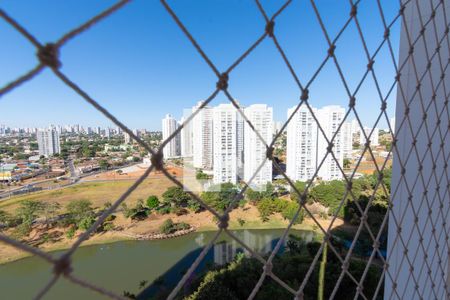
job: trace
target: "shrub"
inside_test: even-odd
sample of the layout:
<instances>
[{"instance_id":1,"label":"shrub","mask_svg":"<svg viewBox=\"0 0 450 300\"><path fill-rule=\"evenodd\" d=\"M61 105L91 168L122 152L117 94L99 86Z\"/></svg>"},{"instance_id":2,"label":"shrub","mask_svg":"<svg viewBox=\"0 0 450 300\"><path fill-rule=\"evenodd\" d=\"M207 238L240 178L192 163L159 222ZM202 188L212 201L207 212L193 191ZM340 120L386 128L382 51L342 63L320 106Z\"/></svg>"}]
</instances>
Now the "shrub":
<instances>
[{"instance_id":1,"label":"shrub","mask_svg":"<svg viewBox=\"0 0 450 300\"><path fill-rule=\"evenodd\" d=\"M188 208L194 212L196 213L201 211L202 209L202 207L198 201L194 199L192 199L188 201Z\"/></svg>"},{"instance_id":2,"label":"shrub","mask_svg":"<svg viewBox=\"0 0 450 300\"><path fill-rule=\"evenodd\" d=\"M171 211L171 207L169 206L161 206L163 207L159 207L157 211L158 213L163 215L165 214L169 214Z\"/></svg>"},{"instance_id":3,"label":"shrub","mask_svg":"<svg viewBox=\"0 0 450 300\"><path fill-rule=\"evenodd\" d=\"M169 234L174 232L176 230L173 223L172 219L168 219L163 222L159 229L161 233L165 234Z\"/></svg>"},{"instance_id":4,"label":"shrub","mask_svg":"<svg viewBox=\"0 0 450 300\"><path fill-rule=\"evenodd\" d=\"M95 222L95 218L92 216L86 216L86 217L80 220L77 225L79 229L84 230L88 230Z\"/></svg>"},{"instance_id":5,"label":"shrub","mask_svg":"<svg viewBox=\"0 0 450 300\"><path fill-rule=\"evenodd\" d=\"M289 203L288 201L278 198L276 198L273 202L274 207L274 211L278 213L280 213L286 208Z\"/></svg>"},{"instance_id":6,"label":"shrub","mask_svg":"<svg viewBox=\"0 0 450 300\"><path fill-rule=\"evenodd\" d=\"M108 222L104 224L103 227L103 231L111 231L115 229L115 227L113 223L109 222Z\"/></svg>"},{"instance_id":7,"label":"shrub","mask_svg":"<svg viewBox=\"0 0 450 300\"><path fill-rule=\"evenodd\" d=\"M231 183L224 183L217 186L213 187L215 191L206 191L201 194L201 199L207 204L218 211L223 212L233 203L233 208L237 207L238 202L234 201L238 194L238 190L236 186Z\"/></svg>"},{"instance_id":8,"label":"shrub","mask_svg":"<svg viewBox=\"0 0 450 300\"><path fill-rule=\"evenodd\" d=\"M74 237L76 230L76 228L74 227L70 227L66 233L66 235L68 239L72 239Z\"/></svg>"},{"instance_id":9,"label":"shrub","mask_svg":"<svg viewBox=\"0 0 450 300\"><path fill-rule=\"evenodd\" d=\"M11 222L12 216L8 213L2 210L0 210L0 225L1 225L4 225L5 227L9 227ZM2 227L0 226L0 231Z\"/></svg>"},{"instance_id":10,"label":"shrub","mask_svg":"<svg viewBox=\"0 0 450 300\"><path fill-rule=\"evenodd\" d=\"M269 216L274 213L274 204L272 199L267 199L267 198L262 200L257 204L257 208L260 214L260 217L263 222L265 222L269 220Z\"/></svg>"},{"instance_id":11,"label":"shrub","mask_svg":"<svg viewBox=\"0 0 450 300\"><path fill-rule=\"evenodd\" d=\"M295 188L299 191L298 192L303 193L306 188L306 182L298 181L297 180L294 184ZM291 201L292 200L296 202L299 202L299 197L298 193L292 188L290 193L291 197Z\"/></svg>"},{"instance_id":12,"label":"shrub","mask_svg":"<svg viewBox=\"0 0 450 300\"><path fill-rule=\"evenodd\" d=\"M289 220L290 221L293 219L299 208L299 204L298 204L295 202L289 202L286 207L285 207L281 213L283 217L284 218ZM305 211L301 210L298 215L294 222L294 224L299 224L303 222L304 216L304 212Z\"/></svg>"},{"instance_id":13,"label":"shrub","mask_svg":"<svg viewBox=\"0 0 450 300\"><path fill-rule=\"evenodd\" d=\"M106 217L105 222L111 222L115 220L116 218L116 216L114 215L108 215L110 216Z\"/></svg>"},{"instance_id":14,"label":"shrub","mask_svg":"<svg viewBox=\"0 0 450 300\"><path fill-rule=\"evenodd\" d=\"M196 173L196 179L199 180L205 180L209 179L209 176L201 170L198 170Z\"/></svg>"},{"instance_id":15,"label":"shrub","mask_svg":"<svg viewBox=\"0 0 450 300\"><path fill-rule=\"evenodd\" d=\"M187 206L188 202L192 197L186 192L181 188L177 186L172 186L174 187L169 187L162 195L163 200L163 204L168 205L180 207L185 206Z\"/></svg>"},{"instance_id":16,"label":"shrub","mask_svg":"<svg viewBox=\"0 0 450 300\"><path fill-rule=\"evenodd\" d=\"M143 200L139 199L136 204L134 208L128 208L123 202L122 206L124 215L126 218L130 218L133 220L141 220L146 219L149 213L149 209L145 206L144 207Z\"/></svg>"},{"instance_id":17,"label":"shrub","mask_svg":"<svg viewBox=\"0 0 450 300\"><path fill-rule=\"evenodd\" d=\"M184 222L181 222L175 225L176 230L186 230L190 228L191 226L188 224Z\"/></svg>"},{"instance_id":18,"label":"shrub","mask_svg":"<svg viewBox=\"0 0 450 300\"><path fill-rule=\"evenodd\" d=\"M243 218L238 218L237 220L239 224L241 227L245 224L245 220L241 219Z\"/></svg>"},{"instance_id":19,"label":"shrub","mask_svg":"<svg viewBox=\"0 0 450 300\"><path fill-rule=\"evenodd\" d=\"M160 203L158 197L154 195L152 195L147 198L146 203L147 207L151 210L158 208Z\"/></svg>"},{"instance_id":20,"label":"shrub","mask_svg":"<svg viewBox=\"0 0 450 300\"><path fill-rule=\"evenodd\" d=\"M188 212L188 210L184 208L174 207L176 208L172 208L172 212L176 214L177 216L186 215Z\"/></svg>"}]
</instances>

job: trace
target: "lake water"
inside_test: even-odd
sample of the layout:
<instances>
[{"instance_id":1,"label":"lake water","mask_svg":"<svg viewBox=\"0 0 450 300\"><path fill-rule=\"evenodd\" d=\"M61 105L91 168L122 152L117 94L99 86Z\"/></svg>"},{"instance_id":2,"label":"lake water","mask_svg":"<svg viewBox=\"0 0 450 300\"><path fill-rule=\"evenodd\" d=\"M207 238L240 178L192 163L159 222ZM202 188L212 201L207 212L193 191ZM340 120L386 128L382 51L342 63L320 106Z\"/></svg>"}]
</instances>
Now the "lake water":
<instances>
[{"instance_id":1,"label":"lake water","mask_svg":"<svg viewBox=\"0 0 450 300\"><path fill-rule=\"evenodd\" d=\"M73 272L77 276L121 295L125 291L138 294L140 281L146 280L149 286L157 277L164 276L164 282L169 284L177 282L199 254L203 246L213 238L214 232L205 232L203 233L193 233L180 237L171 239L154 241L126 241L103 245L88 246L78 249L73 258ZM52 275L52 266L42 259L35 257L31 257L0 266L0 299L31 299L50 279ZM268 253L276 244L283 232L282 230L241 230L234 233L253 249L263 254ZM78 286L61 277L44 299L108 299L96 293ZM223 264L231 260L237 252L243 251L241 246L223 233L197 270L204 268L205 264L210 263ZM294 234L308 243L314 236L314 232L291 230L290 234ZM147 289L146 293L151 293L151 289Z\"/></svg>"}]
</instances>

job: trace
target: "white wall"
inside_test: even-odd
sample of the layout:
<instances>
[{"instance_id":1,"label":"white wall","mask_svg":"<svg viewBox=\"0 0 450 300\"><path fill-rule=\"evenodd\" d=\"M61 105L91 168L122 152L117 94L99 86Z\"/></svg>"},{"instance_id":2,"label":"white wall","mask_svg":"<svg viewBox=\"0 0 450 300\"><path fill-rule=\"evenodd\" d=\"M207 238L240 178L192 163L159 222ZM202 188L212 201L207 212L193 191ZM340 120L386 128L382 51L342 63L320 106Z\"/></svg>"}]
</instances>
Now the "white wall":
<instances>
[{"instance_id":1,"label":"white wall","mask_svg":"<svg viewBox=\"0 0 450 300\"><path fill-rule=\"evenodd\" d=\"M450 144L448 132L449 112L448 107L440 117L441 122L436 131L438 117L436 112L441 112L446 98L443 87L445 83L448 94L450 86L448 70L444 80L436 91L436 101L432 103L433 86L438 84L441 75L440 58L443 65L447 64L449 56L447 40L443 43L440 53L433 59L430 73L425 76L420 88L422 99L417 92L413 97L417 84L414 67L410 59L401 74L401 84L407 101L412 98L409 121L403 122L405 115L405 105L400 88L398 88L395 124L395 132L398 139L398 150L394 158L391 199L394 206L389 216L388 257L389 268L385 278L385 299L446 299L445 292L448 268L448 234L450 221L448 216L449 202L449 169L444 167L449 161ZM405 14L409 33L414 39L418 36L421 26L415 0L408 4ZM414 49L414 56L419 76L426 70L427 58L423 40L419 40ZM428 50L432 54L437 46L432 21L424 33ZM400 65L408 55L409 47L405 28L402 28L400 47ZM442 37L446 26L441 5L436 12L437 37ZM430 1L419 1L422 17L426 22L431 14ZM417 151L410 152L413 140L409 124L417 135ZM425 126L421 126L423 115L422 106L429 107ZM444 1L448 15L450 11L448 1ZM402 164L404 168L404 181L402 177ZM432 0L433 6L437 5L438 1ZM421 161L424 169L419 171ZM401 224L401 233L396 223ZM441 136L444 141L441 148ZM428 148L429 138L431 143ZM394 280L397 286L395 290Z\"/></svg>"}]
</instances>

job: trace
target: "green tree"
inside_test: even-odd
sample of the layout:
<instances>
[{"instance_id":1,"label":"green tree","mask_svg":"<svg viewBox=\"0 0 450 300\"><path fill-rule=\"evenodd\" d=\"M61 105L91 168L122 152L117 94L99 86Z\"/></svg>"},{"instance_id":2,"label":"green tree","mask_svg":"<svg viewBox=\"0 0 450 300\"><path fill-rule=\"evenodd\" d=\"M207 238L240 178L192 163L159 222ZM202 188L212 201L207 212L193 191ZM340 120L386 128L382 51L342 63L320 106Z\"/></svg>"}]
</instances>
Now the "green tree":
<instances>
[{"instance_id":1,"label":"green tree","mask_svg":"<svg viewBox=\"0 0 450 300\"><path fill-rule=\"evenodd\" d=\"M306 182L298 181L297 180L294 184L295 188L297 189L299 193L303 193L305 191L307 184ZM294 202L299 202L300 198L298 193L292 188L290 194L291 200L296 201Z\"/></svg>"},{"instance_id":2,"label":"green tree","mask_svg":"<svg viewBox=\"0 0 450 300\"><path fill-rule=\"evenodd\" d=\"M20 224L16 230L15 236L20 237L28 234L31 230L33 222L39 217L43 210L43 204L40 202L32 200L26 200L21 202L19 207L16 213L17 217L20 221Z\"/></svg>"},{"instance_id":3,"label":"green tree","mask_svg":"<svg viewBox=\"0 0 450 300\"><path fill-rule=\"evenodd\" d=\"M2 225L9 227L12 219L12 216L8 213L3 210L0 210L0 225ZM2 227L0 226L0 232L2 229Z\"/></svg>"},{"instance_id":4,"label":"green tree","mask_svg":"<svg viewBox=\"0 0 450 300\"><path fill-rule=\"evenodd\" d=\"M66 206L67 214L68 212L70 222L80 228L80 225L85 228L89 222L93 221L95 215L92 206L92 202L88 200L75 200L71 202Z\"/></svg>"},{"instance_id":5,"label":"green tree","mask_svg":"<svg viewBox=\"0 0 450 300\"><path fill-rule=\"evenodd\" d=\"M270 183L269 182L266 186L262 187L261 191L256 191L250 188L249 187L246 191L246 197L248 201L255 205L255 204L263 199L272 198L274 197L274 186Z\"/></svg>"},{"instance_id":6,"label":"green tree","mask_svg":"<svg viewBox=\"0 0 450 300\"><path fill-rule=\"evenodd\" d=\"M161 233L166 234L170 234L174 232L176 230L174 222L173 223L172 219L166 219L162 224L159 229Z\"/></svg>"},{"instance_id":7,"label":"green tree","mask_svg":"<svg viewBox=\"0 0 450 300\"><path fill-rule=\"evenodd\" d=\"M311 189L310 195L314 201L318 202L325 206L330 208L330 214L335 214L338 208L340 203L345 196L346 186L344 182L339 180L335 180L327 182L322 182ZM338 216L343 217L343 209L341 208L338 213Z\"/></svg>"},{"instance_id":8,"label":"green tree","mask_svg":"<svg viewBox=\"0 0 450 300\"><path fill-rule=\"evenodd\" d=\"M180 187L176 186L172 186L174 187L169 187L162 195L163 201L162 201L164 205L168 205L174 207L183 207L187 206L189 200L191 200L191 196Z\"/></svg>"},{"instance_id":9,"label":"green tree","mask_svg":"<svg viewBox=\"0 0 450 300\"><path fill-rule=\"evenodd\" d=\"M147 207L151 210L158 208L160 204L159 201L158 197L154 195L152 195L147 198L146 203Z\"/></svg>"},{"instance_id":10,"label":"green tree","mask_svg":"<svg viewBox=\"0 0 450 300\"><path fill-rule=\"evenodd\" d=\"M142 220L148 217L149 211L148 207L144 206L144 202L142 199L138 199L138 200L134 208L129 209L126 213L126 217L128 217L134 220Z\"/></svg>"},{"instance_id":11,"label":"green tree","mask_svg":"<svg viewBox=\"0 0 450 300\"><path fill-rule=\"evenodd\" d=\"M61 208L61 206L59 203L55 202L50 202L46 203L43 203L43 214L45 218L45 221L47 228L49 225L50 220L56 217Z\"/></svg>"},{"instance_id":12,"label":"green tree","mask_svg":"<svg viewBox=\"0 0 450 300\"><path fill-rule=\"evenodd\" d=\"M348 158L344 158L343 163L343 167L347 169L350 168L351 162Z\"/></svg>"},{"instance_id":13,"label":"green tree","mask_svg":"<svg viewBox=\"0 0 450 300\"><path fill-rule=\"evenodd\" d=\"M217 210L223 212L232 204L234 199L238 196L238 190L236 186L231 183L224 183L217 186L217 185L212 188L216 191L206 191L201 194L201 199L207 204ZM234 206L233 208L237 207L239 198L234 202Z\"/></svg>"},{"instance_id":14,"label":"green tree","mask_svg":"<svg viewBox=\"0 0 450 300\"><path fill-rule=\"evenodd\" d=\"M201 169L197 170L196 175L196 179L199 180L204 180L209 179L209 176L201 170L199 170Z\"/></svg>"},{"instance_id":15,"label":"green tree","mask_svg":"<svg viewBox=\"0 0 450 300\"><path fill-rule=\"evenodd\" d=\"M257 203L257 208L259 212L261 220L264 222L265 222L269 220L269 216L274 213L274 202L272 199L268 198L264 199L263 199Z\"/></svg>"},{"instance_id":16,"label":"green tree","mask_svg":"<svg viewBox=\"0 0 450 300\"><path fill-rule=\"evenodd\" d=\"M202 211L202 209L203 209L201 205L198 201L194 199L190 199L188 202L188 208L194 212L196 213Z\"/></svg>"},{"instance_id":17,"label":"green tree","mask_svg":"<svg viewBox=\"0 0 450 300\"><path fill-rule=\"evenodd\" d=\"M299 208L300 207L298 203L294 202L289 202L285 208L283 209L281 213L283 217L284 218L290 221L293 219ZM300 224L303 222L304 216L304 209L301 209L297 217L294 222L294 224Z\"/></svg>"},{"instance_id":18,"label":"green tree","mask_svg":"<svg viewBox=\"0 0 450 300\"><path fill-rule=\"evenodd\" d=\"M95 153L94 149L93 149L88 145L84 145L82 148L81 152L83 157L89 158L91 157L95 157Z\"/></svg>"},{"instance_id":19,"label":"green tree","mask_svg":"<svg viewBox=\"0 0 450 300\"><path fill-rule=\"evenodd\" d=\"M43 211L44 206L42 202L31 200L25 200L20 203L20 207L17 210L17 215L21 220L22 224L24 224L30 227L31 228L32 223L36 220Z\"/></svg>"},{"instance_id":20,"label":"green tree","mask_svg":"<svg viewBox=\"0 0 450 300\"><path fill-rule=\"evenodd\" d=\"M99 161L99 165L102 170L107 170L110 166L109 162L107 160L103 159Z\"/></svg>"},{"instance_id":21,"label":"green tree","mask_svg":"<svg viewBox=\"0 0 450 300\"><path fill-rule=\"evenodd\" d=\"M261 193L250 188L248 188L245 193L246 198L248 201L254 205L261 200L262 200L262 196Z\"/></svg>"}]
</instances>

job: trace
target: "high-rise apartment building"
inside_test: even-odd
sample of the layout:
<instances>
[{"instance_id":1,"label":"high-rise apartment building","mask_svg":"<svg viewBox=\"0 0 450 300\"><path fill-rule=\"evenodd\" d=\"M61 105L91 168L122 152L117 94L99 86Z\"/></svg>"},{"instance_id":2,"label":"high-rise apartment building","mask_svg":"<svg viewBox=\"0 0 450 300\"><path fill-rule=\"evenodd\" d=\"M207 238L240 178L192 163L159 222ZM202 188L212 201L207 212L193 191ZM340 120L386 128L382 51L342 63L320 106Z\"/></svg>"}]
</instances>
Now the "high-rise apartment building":
<instances>
[{"instance_id":1,"label":"high-rise apartment building","mask_svg":"<svg viewBox=\"0 0 450 300\"><path fill-rule=\"evenodd\" d=\"M180 135L178 134L168 142L163 149L163 154L165 159L180 156ZM175 132L178 127L178 121L169 114L167 114L163 120L162 118L162 137L163 141L164 141Z\"/></svg>"},{"instance_id":2,"label":"high-rise apartment building","mask_svg":"<svg viewBox=\"0 0 450 300\"><path fill-rule=\"evenodd\" d=\"M231 104L221 104L213 108L213 165L214 183L218 184L221 183L237 183L238 176L237 159L237 115L238 113L235 107Z\"/></svg>"},{"instance_id":3,"label":"high-rise apartment building","mask_svg":"<svg viewBox=\"0 0 450 300\"><path fill-rule=\"evenodd\" d=\"M250 186L254 186L259 187L266 184L272 180L272 162L266 158L267 149L266 145L271 143L273 135L273 109L264 104L255 104L244 109L245 116L254 127L254 131L245 121L244 126L244 180L248 183L261 164L263 165L251 182ZM256 135L255 130L257 131L264 141L264 142Z\"/></svg>"},{"instance_id":4,"label":"high-rise apartment building","mask_svg":"<svg viewBox=\"0 0 450 300\"><path fill-rule=\"evenodd\" d=\"M288 176L294 180L306 181L311 180L318 168L317 177L323 180L330 180L342 178L342 174L337 164L337 161L342 167L344 153L343 148L342 133L341 129L334 138L332 151L335 157L330 154L326 156L327 152L328 144L323 134L309 109L303 105L294 115L287 127L287 155L286 160L287 166L286 171ZM316 117L328 140L334 136L345 114L345 109L338 106L327 106L320 109L311 108ZM288 110L288 118L294 113L295 107ZM324 161L321 166L322 159Z\"/></svg>"},{"instance_id":5,"label":"high-rise apartment building","mask_svg":"<svg viewBox=\"0 0 450 300\"><path fill-rule=\"evenodd\" d=\"M193 133L192 129L193 125L192 124L192 119L191 121L185 124L181 130L180 135L181 135L180 139L181 145L181 156L184 157L192 157L193 155ZM186 119L185 117L182 117L180 121L180 125L184 123Z\"/></svg>"},{"instance_id":6,"label":"high-rise apartment building","mask_svg":"<svg viewBox=\"0 0 450 300\"><path fill-rule=\"evenodd\" d=\"M343 157L348 159L352 158L353 143L352 124L349 122L344 122L341 127L342 145Z\"/></svg>"},{"instance_id":7,"label":"high-rise apartment building","mask_svg":"<svg viewBox=\"0 0 450 300\"><path fill-rule=\"evenodd\" d=\"M339 167L343 168L344 149L343 148L342 130L337 131L345 115L345 109L339 106L331 105L333 106L326 106L317 110L317 118L329 141L334 137L332 150L333 156L331 153L326 156L325 160L319 170L318 177L324 180L342 179L342 173ZM318 166L327 153L328 144L322 132L318 131L317 154L317 162Z\"/></svg>"},{"instance_id":8,"label":"high-rise apartment building","mask_svg":"<svg viewBox=\"0 0 450 300\"><path fill-rule=\"evenodd\" d=\"M288 110L288 118L293 114L294 114L287 126L287 138L286 161L286 174L293 180L305 181L310 180L313 176L317 167L317 135L318 131L317 124L308 108L303 105L296 113L295 110L296 106ZM316 113L316 109L312 108L313 112Z\"/></svg>"},{"instance_id":9,"label":"high-rise apartment building","mask_svg":"<svg viewBox=\"0 0 450 300\"><path fill-rule=\"evenodd\" d=\"M237 122L236 126L237 130L236 137L237 135L237 165L238 179L242 179L244 176L244 148L245 150L244 143L244 123L245 123L244 119L241 114L241 113L237 112Z\"/></svg>"},{"instance_id":10,"label":"high-rise apartment building","mask_svg":"<svg viewBox=\"0 0 450 300\"><path fill-rule=\"evenodd\" d=\"M131 142L131 136L126 132L123 133L124 139L124 143L126 144L130 144Z\"/></svg>"},{"instance_id":11,"label":"high-rise apartment building","mask_svg":"<svg viewBox=\"0 0 450 300\"><path fill-rule=\"evenodd\" d=\"M46 129L38 130L36 134L37 134L37 140L38 144L39 154L48 157L58 153L60 153L60 140L59 133L53 128L48 128L50 129Z\"/></svg>"},{"instance_id":12,"label":"high-rise apartment building","mask_svg":"<svg viewBox=\"0 0 450 300\"><path fill-rule=\"evenodd\" d=\"M195 168L199 168L211 170L213 167L213 109L210 107L203 107L195 116L191 121L192 125L192 142L193 160L193 164ZM197 105L192 108L193 113L198 110L202 103L200 101Z\"/></svg>"},{"instance_id":13,"label":"high-rise apartment building","mask_svg":"<svg viewBox=\"0 0 450 300\"><path fill-rule=\"evenodd\" d=\"M366 138L369 138L371 147L372 146L378 146L379 144L379 129L374 127L372 135L369 137L372 131L372 128L367 127L363 127L365 128L363 129L366 136L361 132L360 137L360 144L363 145L366 143Z\"/></svg>"}]
</instances>

